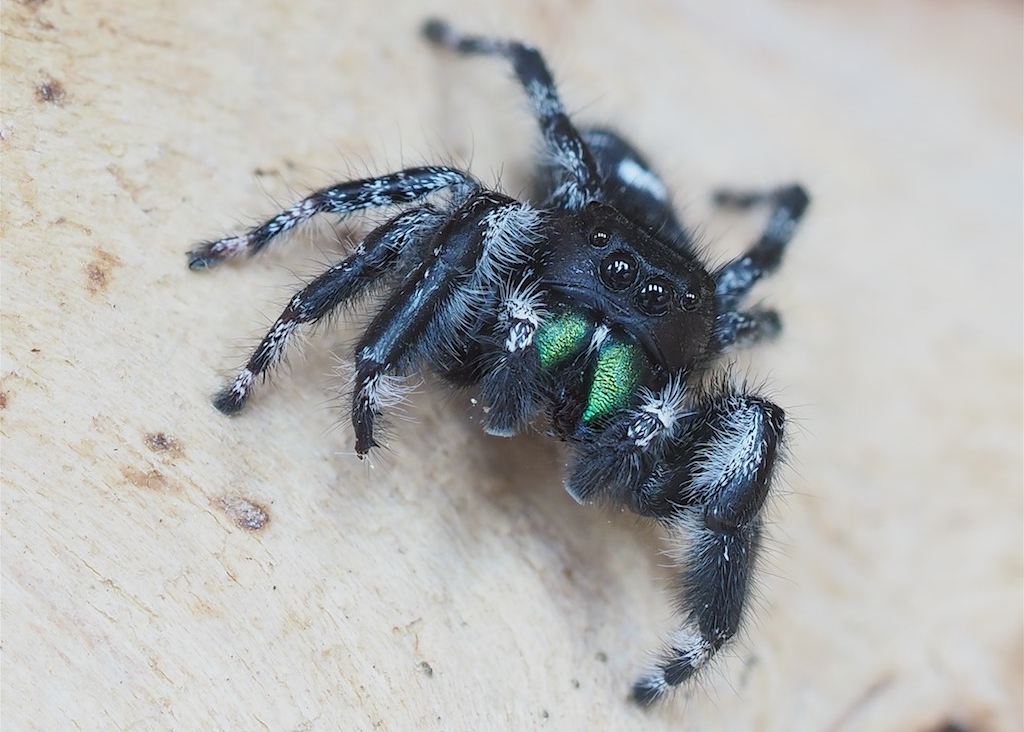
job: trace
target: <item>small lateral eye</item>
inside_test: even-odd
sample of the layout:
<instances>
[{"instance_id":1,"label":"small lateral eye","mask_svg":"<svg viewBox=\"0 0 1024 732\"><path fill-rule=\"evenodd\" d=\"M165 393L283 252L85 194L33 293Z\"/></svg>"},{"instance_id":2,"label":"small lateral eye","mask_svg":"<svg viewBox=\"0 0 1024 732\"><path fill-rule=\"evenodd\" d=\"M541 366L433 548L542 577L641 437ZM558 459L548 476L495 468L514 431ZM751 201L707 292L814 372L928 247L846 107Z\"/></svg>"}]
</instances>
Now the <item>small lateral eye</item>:
<instances>
[{"instance_id":1,"label":"small lateral eye","mask_svg":"<svg viewBox=\"0 0 1024 732\"><path fill-rule=\"evenodd\" d=\"M680 306L686 311L692 312L698 308L701 302L700 294L690 290L686 290L680 298Z\"/></svg>"},{"instance_id":2,"label":"small lateral eye","mask_svg":"<svg viewBox=\"0 0 1024 732\"><path fill-rule=\"evenodd\" d=\"M671 285L665 280L661 278L653 278L643 284L637 296L637 304L642 311L651 316L660 316L669 312L673 297L673 291Z\"/></svg>"},{"instance_id":3,"label":"small lateral eye","mask_svg":"<svg viewBox=\"0 0 1024 732\"><path fill-rule=\"evenodd\" d=\"M592 231L589 238L590 244L596 248L602 248L607 245L610 240L610 234L604 229L599 228Z\"/></svg>"},{"instance_id":4,"label":"small lateral eye","mask_svg":"<svg viewBox=\"0 0 1024 732\"><path fill-rule=\"evenodd\" d=\"M630 286L636 278L638 270L638 266L635 258L627 252L617 251L606 256L602 261L600 267L600 276L603 283L612 290L622 290Z\"/></svg>"}]
</instances>

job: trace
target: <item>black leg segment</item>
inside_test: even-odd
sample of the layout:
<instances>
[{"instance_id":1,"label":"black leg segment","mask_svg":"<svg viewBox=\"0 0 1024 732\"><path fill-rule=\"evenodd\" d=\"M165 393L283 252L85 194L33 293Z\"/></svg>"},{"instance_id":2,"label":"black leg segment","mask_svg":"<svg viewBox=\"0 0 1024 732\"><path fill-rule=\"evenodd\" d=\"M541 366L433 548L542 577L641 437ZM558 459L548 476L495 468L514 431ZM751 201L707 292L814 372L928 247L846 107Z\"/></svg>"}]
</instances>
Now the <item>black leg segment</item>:
<instances>
[{"instance_id":1,"label":"black leg segment","mask_svg":"<svg viewBox=\"0 0 1024 732\"><path fill-rule=\"evenodd\" d=\"M718 191L715 195L715 202L722 207L745 209L762 203L771 206L770 218L760 238L742 257L727 264L715 274L719 311L723 312L735 309L743 298L760 278L773 272L780 264L784 251L803 216L809 203L809 197L800 185L790 185L767 192L742 192L727 190Z\"/></svg>"},{"instance_id":2,"label":"black leg segment","mask_svg":"<svg viewBox=\"0 0 1024 732\"><path fill-rule=\"evenodd\" d=\"M665 527L672 545L669 553L681 569L677 588L682 621L653 668L634 685L633 696L638 703L647 704L696 674L737 631L745 608L754 557L759 544L762 509L768 493L783 434L784 414L780 408L763 399L727 388L707 399L701 410L684 429L684 436L664 455L667 468L656 472L644 488L642 512L656 517Z\"/></svg>"},{"instance_id":3,"label":"black leg segment","mask_svg":"<svg viewBox=\"0 0 1024 732\"><path fill-rule=\"evenodd\" d=\"M552 163L563 171L563 179L554 197L560 206L569 209L578 209L590 201L599 199L601 194L600 178L595 160L565 111L554 81L540 52L530 45L515 41L459 34L445 22L435 19L427 22L423 28L424 36L432 42L458 53L502 56L511 62L516 75L526 94L542 132Z\"/></svg>"},{"instance_id":4,"label":"black leg segment","mask_svg":"<svg viewBox=\"0 0 1024 732\"><path fill-rule=\"evenodd\" d=\"M257 379L266 375L268 371L282 356L289 340L299 326L317 322L343 305L356 300L393 268L402 253L421 244L445 219L444 212L429 206L423 206L402 213L369 234L351 256L324 272L294 296L267 333L246 364L231 383L215 395L213 403L224 414L235 414L243 408Z\"/></svg>"},{"instance_id":5,"label":"black leg segment","mask_svg":"<svg viewBox=\"0 0 1024 732\"><path fill-rule=\"evenodd\" d=\"M478 183L463 171L442 166L426 166L402 171L381 177L342 183L319 190L267 221L244 234L204 243L188 252L190 269L202 269L211 267L224 260L244 254L256 254L276 237L319 213L326 213L345 216L360 210L413 203L429 195L446 189L459 188L468 191L478 187Z\"/></svg>"}]
</instances>

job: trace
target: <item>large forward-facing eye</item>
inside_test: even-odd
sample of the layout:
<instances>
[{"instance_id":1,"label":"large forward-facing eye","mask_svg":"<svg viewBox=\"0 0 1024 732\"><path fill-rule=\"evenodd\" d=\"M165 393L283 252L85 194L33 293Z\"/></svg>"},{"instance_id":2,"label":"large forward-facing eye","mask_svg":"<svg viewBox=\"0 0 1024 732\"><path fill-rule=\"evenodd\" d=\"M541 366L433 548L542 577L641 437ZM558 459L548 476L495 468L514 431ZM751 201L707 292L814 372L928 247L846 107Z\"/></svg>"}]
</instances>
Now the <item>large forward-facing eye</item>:
<instances>
[{"instance_id":1,"label":"large forward-facing eye","mask_svg":"<svg viewBox=\"0 0 1024 732\"><path fill-rule=\"evenodd\" d=\"M673 297L673 290L669 282L660 277L656 277L649 280L643 284L637 296L637 306L645 313L651 316L658 316L666 314L670 310Z\"/></svg>"},{"instance_id":2,"label":"large forward-facing eye","mask_svg":"<svg viewBox=\"0 0 1024 732\"><path fill-rule=\"evenodd\" d=\"M612 290L623 290L630 286L636 278L638 270L638 265L635 257L627 252L618 251L610 254L602 260L600 268L600 276L603 283Z\"/></svg>"}]
</instances>

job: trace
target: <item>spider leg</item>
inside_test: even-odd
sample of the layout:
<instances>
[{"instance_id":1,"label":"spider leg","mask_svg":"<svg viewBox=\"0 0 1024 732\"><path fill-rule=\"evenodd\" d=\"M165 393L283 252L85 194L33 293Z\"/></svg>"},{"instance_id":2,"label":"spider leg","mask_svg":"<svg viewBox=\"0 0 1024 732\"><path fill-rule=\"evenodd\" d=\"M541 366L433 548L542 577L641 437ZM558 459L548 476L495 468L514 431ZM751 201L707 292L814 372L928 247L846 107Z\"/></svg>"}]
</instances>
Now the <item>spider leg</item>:
<instances>
[{"instance_id":1,"label":"spider leg","mask_svg":"<svg viewBox=\"0 0 1024 732\"><path fill-rule=\"evenodd\" d=\"M693 248L692 238L680 223L673 208L667 186L645 158L628 142L615 132L601 128L588 128L581 131L585 142L596 159L603 183L603 200L645 227L653 234L661 239L692 252Z\"/></svg>"},{"instance_id":2,"label":"spider leg","mask_svg":"<svg viewBox=\"0 0 1024 732\"><path fill-rule=\"evenodd\" d=\"M580 503L588 503L598 496L609 497L617 504L624 504L636 513L648 513L637 501L641 490L655 466L663 457L665 450L687 422L692 412L684 385L686 376L678 373L660 391L642 390L639 405L613 420L592 440L581 443L567 467L565 482L566 490Z\"/></svg>"},{"instance_id":3,"label":"spider leg","mask_svg":"<svg viewBox=\"0 0 1024 732\"><path fill-rule=\"evenodd\" d=\"M768 224L757 242L739 258L725 265L714 275L717 285L716 293L720 314L735 310L742 299L762 276L772 273L779 265L785 249L804 214L809 202L809 197L800 185L791 185L766 192L742 192L723 190L715 193L715 202L720 206L745 209L761 203L769 204L772 208Z\"/></svg>"},{"instance_id":4,"label":"spider leg","mask_svg":"<svg viewBox=\"0 0 1024 732\"><path fill-rule=\"evenodd\" d=\"M716 320L711 347L721 353L734 347L749 347L763 340L774 338L781 330L781 321L776 310L756 308L748 311L733 310L720 314Z\"/></svg>"},{"instance_id":5,"label":"spider leg","mask_svg":"<svg viewBox=\"0 0 1024 732\"><path fill-rule=\"evenodd\" d=\"M377 443L373 437L375 420L389 404L395 380L418 358L425 357L436 363L445 363L450 350L478 320L488 291L496 287L528 254L536 239L538 212L527 205L493 192L481 191L472 196L437 234L431 255L411 272L380 309L356 347L356 369L352 405L352 420L355 432L357 454L364 457Z\"/></svg>"},{"instance_id":6,"label":"spider leg","mask_svg":"<svg viewBox=\"0 0 1024 732\"><path fill-rule=\"evenodd\" d=\"M634 503L638 512L658 518L674 545L670 553L680 567L679 606L683 619L681 627L669 636L667 647L652 669L635 683L632 694L635 701L646 706L692 676L737 632L749 590L752 566L760 542L762 509L768 492L782 437L784 414L779 407L759 397L728 389L709 397L690 420L679 440L665 454L664 461L650 475Z\"/></svg>"},{"instance_id":7,"label":"spider leg","mask_svg":"<svg viewBox=\"0 0 1024 732\"><path fill-rule=\"evenodd\" d=\"M474 189L479 185L468 173L452 168L439 166L426 166L405 170L379 177L342 183L321 189L244 234L202 243L188 252L190 269L201 269L213 266L224 260L246 253L251 255L260 251L274 238L319 213L328 213L344 216L363 209L385 207L411 203L439 191L449 188Z\"/></svg>"},{"instance_id":8,"label":"spider leg","mask_svg":"<svg viewBox=\"0 0 1024 732\"><path fill-rule=\"evenodd\" d=\"M533 346L535 337L547 313L544 301L544 294L533 281L525 279L514 286L506 285L501 288L499 303L499 316L494 328L493 356L485 371L480 383L480 396L487 408L483 427L488 434L507 437L524 430L533 416L541 407L544 391L542 387L545 379L538 350Z\"/></svg>"},{"instance_id":9,"label":"spider leg","mask_svg":"<svg viewBox=\"0 0 1024 732\"><path fill-rule=\"evenodd\" d=\"M422 243L444 220L444 212L428 205L403 212L370 233L351 256L322 273L293 297L233 381L214 396L214 405L224 414L235 414L243 408L258 377L263 376L281 357L290 338L301 325L318 322L342 305L356 299L394 267L402 253Z\"/></svg>"},{"instance_id":10,"label":"spider leg","mask_svg":"<svg viewBox=\"0 0 1024 732\"><path fill-rule=\"evenodd\" d=\"M601 181L596 162L578 130L573 125L564 109L552 76L541 54L535 47L521 42L460 34L444 21L433 19L424 24L423 33L429 41L458 53L502 56L512 63L516 75L526 94L543 134L546 146L554 164L563 171L561 185L553 198L565 209L579 209L589 201L600 199Z\"/></svg>"}]
</instances>

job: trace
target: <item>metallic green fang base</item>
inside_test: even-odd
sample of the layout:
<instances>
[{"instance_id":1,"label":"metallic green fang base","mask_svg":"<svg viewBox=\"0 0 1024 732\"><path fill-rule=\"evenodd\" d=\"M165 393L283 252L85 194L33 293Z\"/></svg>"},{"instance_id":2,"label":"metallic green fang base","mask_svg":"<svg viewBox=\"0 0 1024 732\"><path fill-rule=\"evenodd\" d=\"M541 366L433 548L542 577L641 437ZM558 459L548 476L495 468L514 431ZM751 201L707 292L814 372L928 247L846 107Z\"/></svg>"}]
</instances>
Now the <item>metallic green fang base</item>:
<instances>
[{"instance_id":1,"label":"metallic green fang base","mask_svg":"<svg viewBox=\"0 0 1024 732\"><path fill-rule=\"evenodd\" d=\"M608 336L598 351L586 406L581 419L584 424L607 417L628 404L638 384L641 373L642 355L636 345L631 341L613 334ZM542 324L534 338L538 348L541 367L546 370L559 366L583 353L590 345L596 326L584 312L575 310L565 310L555 314Z\"/></svg>"},{"instance_id":2,"label":"metallic green fang base","mask_svg":"<svg viewBox=\"0 0 1024 732\"><path fill-rule=\"evenodd\" d=\"M541 367L546 370L565 362L582 352L590 342L594 326L581 311L567 310L554 315L543 323L536 333L535 340L539 351Z\"/></svg>"},{"instance_id":3,"label":"metallic green fang base","mask_svg":"<svg viewBox=\"0 0 1024 732\"><path fill-rule=\"evenodd\" d=\"M586 408L581 419L586 425L597 419L608 416L627 405L637 386L640 375L638 350L635 344L611 335L599 349L596 365Z\"/></svg>"}]
</instances>

